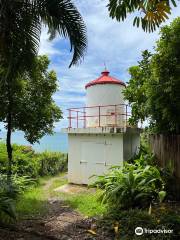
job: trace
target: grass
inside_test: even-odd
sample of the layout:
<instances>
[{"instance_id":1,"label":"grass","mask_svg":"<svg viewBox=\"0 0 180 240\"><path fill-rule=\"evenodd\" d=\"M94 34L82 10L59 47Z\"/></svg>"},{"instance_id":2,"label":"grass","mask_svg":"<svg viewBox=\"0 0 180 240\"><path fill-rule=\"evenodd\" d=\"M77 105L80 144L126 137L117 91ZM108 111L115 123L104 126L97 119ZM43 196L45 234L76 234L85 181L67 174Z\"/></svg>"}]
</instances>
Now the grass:
<instances>
[{"instance_id":1,"label":"grass","mask_svg":"<svg viewBox=\"0 0 180 240\"><path fill-rule=\"evenodd\" d=\"M54 196L56 196L56 192L55 194L54 190L55 189L66 184L67 182L67 180L65 179L55 179L49 187L48 189L49 195L53 197Z\"/></svg>"},{"instance_id":2,"label":"grass","mask_svg":"<svg viewBox=\"0 0 180 240\"><path fill-rule=\"evenodd\" d=\"M43 193L41 185L37 187L34 187L29 190L23 194L23 196L17 201L16 208L17 211L19 216L26 216L24 217L31 216L35 216L40 215L45 213L45 207L47 203L47 200Z\"/></svg>"},{"instance_id":3,"label":"grass","mask_svg":"<svg viewBox=\"0 0 180 240\"><path fill-rule=\"evenodd\" d=\"M90 191L83 193L70 194L66 193L54 192L54 188L55 189L67 183L67 181L63 173L60 174L53 177L44 177L39 179L38 185L33 187L24 193L20 199L18 200L16 208L18 213L19 217L34 217L41 216L47 213L48 205L48 198L59 198L61 201L64 200L64 202L72 208L84 215L89 217L93 216L102 215L106 211L106 207L99 202L98 198L100 194L100 191L95 192Z\"/></svg>"},{"instance_id":4,"label":"grass","mask_svg":"<svg viewBox=\"0 0 180 240\"><path fill-rule=\"evenodd\" d=\"M66 180L62 178L64 174L60 174L53 177L48 176L40 178L37 185L32 187L21 196L16 205L16 209L18 213L19 217L25 216L26 217L42 215L46 213L47 211L48 198L52 196L53 194L53 189L66 183ZM45 188L46 184L50 181L52 182L47 189Z\"/></svg>"},{"instance_id":5,"label":"grass","mask_svg":"<svg viewBox=\"0 0 180 240\"><path fill-rule=\"evenodd\" d=\"M97 193L82 194L84 193L74 195L72 196L67 196L66 201L73 209L75 209L84 215L90 217L95 216L99 216L103 214L106 210L106 209L105 205L103 205L98 201L99 193L98 191Z\"/></svg>"}]
</instances>

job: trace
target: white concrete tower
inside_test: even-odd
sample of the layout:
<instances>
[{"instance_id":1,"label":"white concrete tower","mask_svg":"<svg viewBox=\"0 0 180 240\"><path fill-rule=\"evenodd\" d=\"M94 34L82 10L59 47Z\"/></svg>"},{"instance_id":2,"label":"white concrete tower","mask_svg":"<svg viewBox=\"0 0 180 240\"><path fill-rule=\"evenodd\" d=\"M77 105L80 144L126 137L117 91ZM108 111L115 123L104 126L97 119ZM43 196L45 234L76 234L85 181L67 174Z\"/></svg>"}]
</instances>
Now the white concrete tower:
<instances>
[{"instance_id":1,"label":"white concrete tower","mask_svg":"<svg viewBox=\"0 0 180 240\"><path fill-rule=\"evenodd\" d=\"M101 74L99 78L90 82L85 86L87 94L86 101L87 127L96 127L115 126L119 126L123 127L125 123L125 119L123 114L124 114L126 110L125 108L124 99L122 91L125 87L125 83L109 75L109 71L105 69Z\"/></svg>"}]
</instances>

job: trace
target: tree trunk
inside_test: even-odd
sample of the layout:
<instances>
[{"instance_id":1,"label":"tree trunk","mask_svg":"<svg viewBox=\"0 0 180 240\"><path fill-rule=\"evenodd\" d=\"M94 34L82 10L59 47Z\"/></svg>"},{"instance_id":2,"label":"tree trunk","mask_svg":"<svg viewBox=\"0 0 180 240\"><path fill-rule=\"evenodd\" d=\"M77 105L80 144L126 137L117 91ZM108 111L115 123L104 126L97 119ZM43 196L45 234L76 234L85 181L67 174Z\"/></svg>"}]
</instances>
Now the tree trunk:
<instances>
[{"instance_id":1,"label":"tree trunk","mask_svg":"<svg viewBox=\"0 0 180 240\"><path fill-rule=\"evenodd\" d=\"M11 128L12 117L10 112L8 113L7 124L7 133L6 144L8 156L8 164L7 179L8 182L11 182L12 168L12 153L11 138L12 129Z\"/></svg>"},{"instance_id":2,"label":"tree trunk","mask_svg":"<svg viewBox=\"0 0 180 240\"><path fill-rule=\"evenodd\" d=\"M8 157L7 175L7 183L8 181L10 185L11 184L12 166L12 149L11 142L12 124L12 108L13 104L12 91L12 79L13 79L11 75L13 73L12 69L13 63L13 53L10 58L10 60L6 75L4 81L6 85L7 83L7 95L8 99L7 116L7 131L6 142L6 146Z\"/></svg>"}]
</instances>

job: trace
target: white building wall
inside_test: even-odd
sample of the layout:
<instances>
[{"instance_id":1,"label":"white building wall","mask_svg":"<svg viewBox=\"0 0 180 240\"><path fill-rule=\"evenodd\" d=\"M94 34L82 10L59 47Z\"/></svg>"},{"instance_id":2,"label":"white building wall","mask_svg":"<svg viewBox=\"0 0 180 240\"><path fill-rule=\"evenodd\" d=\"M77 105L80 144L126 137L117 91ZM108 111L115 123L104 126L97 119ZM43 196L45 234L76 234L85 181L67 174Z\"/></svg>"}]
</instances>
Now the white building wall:
<instances>
[{"instance_id":1,"label":"white building wall","mask_svg":"<svg viewBox=\"0 0 180 240\"><path fill-rule=\"evenodd\" d=\"M124 161L129 160L131 158L137 153L140 146L140 134L139 132L135 132L131 131L133 132L126 132L124 135L123 145L123 149Z\"/></svg>"},{"instance_id":2,"label":"white building wall","mask_svg":"<svg viewBox=\"0 0 180 240\"><path fill-rule=\"evenodd\" d=\"M103 105L111 105L124 104L123 94L122 91L124 88L124 86L116 84L96 84L98 85L94 85L87 88L87 95L86 100L87 98L86 105L87 107ZM101 108L101 115L108 115L112 113L112 116L108 117L105 116L100 118L101 124L101 126L106 126L115 125L115 118L113 115L114 111L115 113L115 108L112 106L108 106L110 107L105 107ZM96 108L90 108L86 109L86 115L89 116L96 115L97 117L88 117L87 120L87 127L98 127L99 125L99 118L98 118L99 113L99 109L98 107ZM118 125L123 125L123 116L119 117L118 115L117 121ZM123 106L119 106L116 111L120 114L124 113L124 108Z\"/></svg>"},{"instance_id":3,"label":"white building wall","mask_svg":"<svg viewBox=\"0 0 180 240\"><path fill-rule=\"evenodd\" d=\"M123 134L115 135L100 135L90 134L92 135L86 134L82 135L80 134L74 135L76 134L69 134L69 145L68 168L68 180L70 183L83 184L87 184L94 180L93 178L89 179L92 175L101 175L106 172L107 172L110 167L114 165L123 165Z\"/></svg>"}]
</instances>

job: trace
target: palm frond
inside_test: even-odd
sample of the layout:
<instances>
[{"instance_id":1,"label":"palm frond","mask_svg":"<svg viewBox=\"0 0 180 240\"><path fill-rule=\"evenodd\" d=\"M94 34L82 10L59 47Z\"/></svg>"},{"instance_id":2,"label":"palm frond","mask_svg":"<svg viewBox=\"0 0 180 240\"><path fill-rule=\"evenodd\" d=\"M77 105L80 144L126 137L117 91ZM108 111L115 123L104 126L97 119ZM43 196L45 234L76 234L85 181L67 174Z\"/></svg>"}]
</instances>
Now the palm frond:
<instances>
[{"instance_id":1,"label":"palm frond","mask_svg":"<svg viewBox=\"0 0 180 240\"><path fill-rule=\"evenodd\" d=\"M0 65L2 69L7 69L5 79L15 79L17 75L24 71L31 69L38 51L40 40L40 36L42 24L43 22L49 29L50 39L52 39L58 34L66 38L69 38L71 47L70 48L73 53L73 58L70 65L77 64L79 60L83 57L87 46L86 27L80 14L70 0L13 0L15 1L7 0L1 0L0 5Z\"/></svg>"},{"instance_id":2,"label":"palm frond","mask_svg":"<svg viewBox=\"0 0 180 240\"><path fill-rule=\"evenodd\" d=\"M87 46L86 27L82 18L76 7L74 5L70 0L39 0L41 1L37 1L38 7L38 12L44 24L48 27L50 35L50 39L52 39L58 34L66 38L69 38L70 42L70 50L73 51L73 57L69 67L70 67L78 62L84 55Z\"/></svg>"},{"instance_id":3,"label":"palm frond","mask_svg":"<svg viewBox=\"0 0 180 240\"><path fill-rule=\"evenodd\" d=\"M12 76L15 80L17 74L31 68L38 50L40 38L41 25L39 17L32 11L31 1L24 1L26 0L18 1L8 1L10 0L5 1L1 0L0 11L1 12L0 19L0 63L1 67L8 69L10 68L8 75L6 70L6 78L10 79Z\"/></svg>"}]
</instances>

